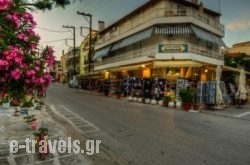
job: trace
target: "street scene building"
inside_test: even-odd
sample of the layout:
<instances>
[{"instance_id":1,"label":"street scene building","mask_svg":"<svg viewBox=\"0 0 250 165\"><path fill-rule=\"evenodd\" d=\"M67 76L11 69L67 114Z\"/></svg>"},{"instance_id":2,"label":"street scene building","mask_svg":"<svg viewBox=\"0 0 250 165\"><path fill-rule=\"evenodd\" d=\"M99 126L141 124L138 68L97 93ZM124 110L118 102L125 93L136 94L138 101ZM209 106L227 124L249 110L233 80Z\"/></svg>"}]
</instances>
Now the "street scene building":
<instances>
[{"instance_id":1,"label":"street scene building","mask_svg":"<svg viewBox=\"0 0 250 165\"><path fill-rule=\"evenodd\" d=\"M224 54L227 54L231 56L237 56L241 54L246 54L244 55L250 56L250 41L246 41L248 42L243 42L234 44L231 48L226 48L223 50Z\"/></svg>"},{"instance_id":2,"label":"street scene building","mask_svg":"<svg viewBox=\"0 0 250 165\"><path fill-rule=\"evenodd\" d=\"M250 119L250 75L250 25L248 20L250 0L243 0L237 4L237 10L233 10L235 2L228 0L221 11L220 1L196 0L145 0L127 1L93 0L89 1L47 0L28 1L24 0L0 0L0 158L0 165L142 165L178 165L182 164L199 165L225 165L229 164L250 165L250 129L249 125ZM35 18L41 21L43 25L36 23ZM224 33L226 38L228 46L224 44ZM43 46L47 43L53 43L53 46ZM63 32L58 27L67 28ZM39 35L40 30L47 32ZM89 30L85 34L83 28ZM66 5L70 6L67 11ZM46 12L53 9L53 12Z\"/></svg>"},{"instance_id":3,"label":"street scene building","mask_svg":"<svg viewBox=\"0 0 250 165\"><path fill-rule=\"evenodd\" d=\"M197 1L188 2L188 1L165 1L150 1L122 18L118 21L103 30L99 32L100 38L95 46L96 51L93 59L96 60L94 70L97 71L104 71L109 72L109 77L114 78L127 75L144 77L147 78L152 77L175 78L179 77L192 78L198 80L202 80L213 79L203 72L208 68L224 64L221 46L225 46L222 40L224 33L224 27L220 22L220 14L205 8L202 3L197 4Z\"/></svg>"},{"instance_id":4,"label":"street scene building","mask_svg":"<svg viewBox=\"0 0 250 165\"><path fill-rule=\"evenodd\" d=\"M167 95L171 95L173 101L177 102L182 100L179 95L180 89L192 87L196 90L195 102L202 104L218 104L218 90L216 86L216 82L221 74L216 73L217 68L220 67L221 71L231 71L240 73L240 69L224 66L224 55L226 46L223 40L225 27L220 21L221 14L205 7L202 2L195 0L190 1L176 0L161 0L155 1L151 0L140 6L110 25L105 27L105 21L98 21L99 26L98 31L93 31L92 37L94 49L90 51L89 42L89 34L82 42L80 48L80 55L76 56L75 65L79 67L80 71L76 71L79 88L105 93L105 95L121 95L125 97L130 96L135 100L148 99L158 102L163 99ZM221 81L220 87L222 91L220 104L229 105L233 103L236 93L235 84L229 81ZM72 62L69 57L67 63L67 76L68 80L72 80L72 75L70 71ZM205 93L212 90L211 94L207 97ZM71 48L68 53L72 52Z\"/></svg>"}]
</instances>

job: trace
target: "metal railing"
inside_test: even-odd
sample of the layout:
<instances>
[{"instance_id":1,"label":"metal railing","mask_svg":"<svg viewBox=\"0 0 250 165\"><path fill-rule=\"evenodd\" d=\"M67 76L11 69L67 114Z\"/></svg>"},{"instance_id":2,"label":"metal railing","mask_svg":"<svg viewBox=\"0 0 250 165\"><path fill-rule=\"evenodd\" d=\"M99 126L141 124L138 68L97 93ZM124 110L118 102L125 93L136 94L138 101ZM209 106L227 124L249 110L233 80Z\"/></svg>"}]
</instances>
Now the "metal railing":
<instances>
[{"instance_id":1,"label":"metal railing","mask_svg":"<svg viewBox=\"0 0 250 165\"><path fill-rule=\"evenodd\" d=\"M102 60L102 62L95 63L95 66L98 66L113 63L131 59L136 58L143 56L149 56L156 53L154 53L155 46L149 46L140 49L136 49L136 50L118 54L111 57L106 57L106 58ZM198 46L194 44L188 44L189 49L188 52L189 53L193 53L199 55L208 57L220 60L224 60L224 55L223 57L222 51L220 51L201 46Z\"/></svg>"},{"instance_id":2,"label":"metal railing","mask_svg":"<svg viewBox=\"0 0 250 165\"><path fill-rule=\"evenodd\" d=\"M214 28L215 28L224 33L225 28L224 25L219 22L219 19L216 19L204 13L203 14L198 11L198 10L186 7L181 9L165 8L159 8L150 12L146 12L146 15L144 12L143 17L142 15L139 22L137 18L133 18L129 21L131 22L126 23L126 26L121 27L117 28L118 32L116 31L109 31L110 34L108 36L110 37L104 37L104 36L95 44L102 44L105 42L115 38L121 35L131 31L140 26L145 26L144 24L153 20L157 18L161 18L180 17L192 17ZM138 21L133 21L136 20Z\"/></svg>"}]
</instances>

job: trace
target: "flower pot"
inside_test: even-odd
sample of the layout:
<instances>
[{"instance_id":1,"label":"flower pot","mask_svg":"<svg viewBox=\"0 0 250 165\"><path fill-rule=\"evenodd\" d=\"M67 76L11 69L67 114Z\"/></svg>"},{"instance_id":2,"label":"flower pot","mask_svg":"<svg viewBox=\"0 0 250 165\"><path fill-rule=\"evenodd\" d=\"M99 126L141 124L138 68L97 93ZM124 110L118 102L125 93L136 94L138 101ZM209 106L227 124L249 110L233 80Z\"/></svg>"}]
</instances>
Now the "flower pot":
<instances>
[{"instance_id":1,"label":"flower pot","mask_svg":"<svg viewBox=\"0 0 250 165\"><path fill-rule=\"evenodd\" d=\"M199 110L199 104L193 104L193 109L195 110Z\"/></svg>"},{"instance_id":2,"label":"flower pot","mask_svg":"<svg viewBox=\"0 0 250 165\"><path fill-rule=\"evenodd\" d=\"M174 102L170 101L168 104L168 107L172 107L170 108L174 107Z\"/></svg>"},{"instance_id":3,"label":"flower pot","mask_svg":"<svg viewBox=\"0 0 250 165\"><path fill-rule=\"evenodd\" d=\"M127 99L128 101L132 101L133 99L130 95Z\"/></svg>"},{"instance_id":4,"label":"flower pot","mask_svg":"<svg viewBox=\"0 0 250 165\"><path fill-rule=\"evenodd\" d=\"M151 102L151 104L155 105L157 102L155 99L152 99Z\"/></svg>"},{"instance_id":5,"label":"flower pot","mask_svg":"<svg viewBox=\"0 0 250 165\"><path fill-rule=\"evenodd\" d=\"M143 99L142 98L138 98L138 102L142 103L143 101Z\"/></svg>"},{"instance_id":6,"label":"flower pot","mask_svg":"<svg viewBox=\"0 0 250 165\"><path fill-rule=\"evenodd\" d=\"M133 97L133 101L137 102L137 97Z\"/></svg>"},{"instance_id":7,"label":"flower pot","mask_svg":"<svg viewBox=\"0 0 250 165\"><path fill-rule=\"evenodd\" d=\"M163 106L168 107L168 103L170 102L163 102Z\"/></svg>"},{"instance_id":8,"label":"flower pot","mask_svg":"<svg viewBox=\"0 0 250 165\"><path fill-rule=\"evenodd\" d=\"M159 100L158 103L159 105L163 105L163 101L161 100Z\"/></svg>"},{"instance_id":9,"label":"flower pot","mask_svg":"<svg viewBox=\"0 0 250 165\"><path fill-rule=\"evenodd\" d=\"M190 110L192 106L192 104L190 103L183 103L183 109L186 111Z\"/></svg>"},{"instance_id":10,"label":"flower pot","mask_svg":"<svg viewBox=\"0 0 250 165\"><path fill-rule=\"evenodd\" d=\"M10 102L5 102L7 103L2 103L2 108L7 109L11 108L10 107Z\"/></svg>"},{"instance_id":11,"label":"flower pot","mask_svg":"<svg viewBox=\"0 0 250 165\"><path fill-rule=\"evenodd\" d=\"M150 99L146 98L148 99L145 99L145 103L148 104L150 103Z\"/></svg>"},{"instance_id":12,"label":"flower pot","mask_svg":"<svg viewBox=\"0 0 250 165\"><path fill-rule=\"evenodd\" d=\"M176 107L177 109L181 109L182 105L182 102L178 101L177 103L176 101Z\"/></svg>"}]
</instances>

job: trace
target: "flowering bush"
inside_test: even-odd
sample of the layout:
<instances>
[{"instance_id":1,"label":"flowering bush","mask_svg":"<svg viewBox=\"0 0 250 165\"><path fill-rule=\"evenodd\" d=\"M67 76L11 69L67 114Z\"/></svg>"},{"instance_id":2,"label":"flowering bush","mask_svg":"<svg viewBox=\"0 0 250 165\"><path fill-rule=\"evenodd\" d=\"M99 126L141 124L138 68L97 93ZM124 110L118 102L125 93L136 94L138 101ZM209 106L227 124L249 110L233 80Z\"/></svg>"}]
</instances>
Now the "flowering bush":
<instances>
[{"instance_id":1,"label":"flowering bush","mask_svg":"<svg viewBox=\"0 0 250 165\"><path fill-rule=\"evenodd\" d=\"M50 67L54 65L54 59L53 52L52 48L47 46L39 56L37 49L40 38L35 32L34 29L36 23L33 19L33 16L29 13L24 5L20 5L21 0L0 0L0 87L3 92L8 93L10 97L19 99L24 97L27 92L32 91L44 92L48 87L50 83L51 78L49 73L44 72L46 67Z\"/></svg>"}]
</instances>

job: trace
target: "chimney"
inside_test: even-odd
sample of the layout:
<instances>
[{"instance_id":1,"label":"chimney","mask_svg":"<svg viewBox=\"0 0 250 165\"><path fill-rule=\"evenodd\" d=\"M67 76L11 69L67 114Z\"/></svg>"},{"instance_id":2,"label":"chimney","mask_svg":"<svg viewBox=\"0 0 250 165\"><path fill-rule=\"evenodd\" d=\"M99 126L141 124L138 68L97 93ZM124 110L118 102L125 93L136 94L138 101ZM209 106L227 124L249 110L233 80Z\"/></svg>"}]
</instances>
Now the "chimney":
<instances>
[{"instance_id":1,"label":"chimney","mask_svg":"<svg viewBox=\"0 0 250 165\"><path fill-rule=\"evenodd\" d=\"M98 22L98 26L99 26L98 30L101 31L105 29L105 25L104 21L99 20Z\"/></svg>"},{"instance_id":2,"label":"chimney","mask_svg":"<svg viewBox=\"0 0 250 165\"><path fill-rule=\"evenodd\" d=\"M197 5L198 4L198 0L191 0L192 3Z\"/></svg>"}]
</instances>

